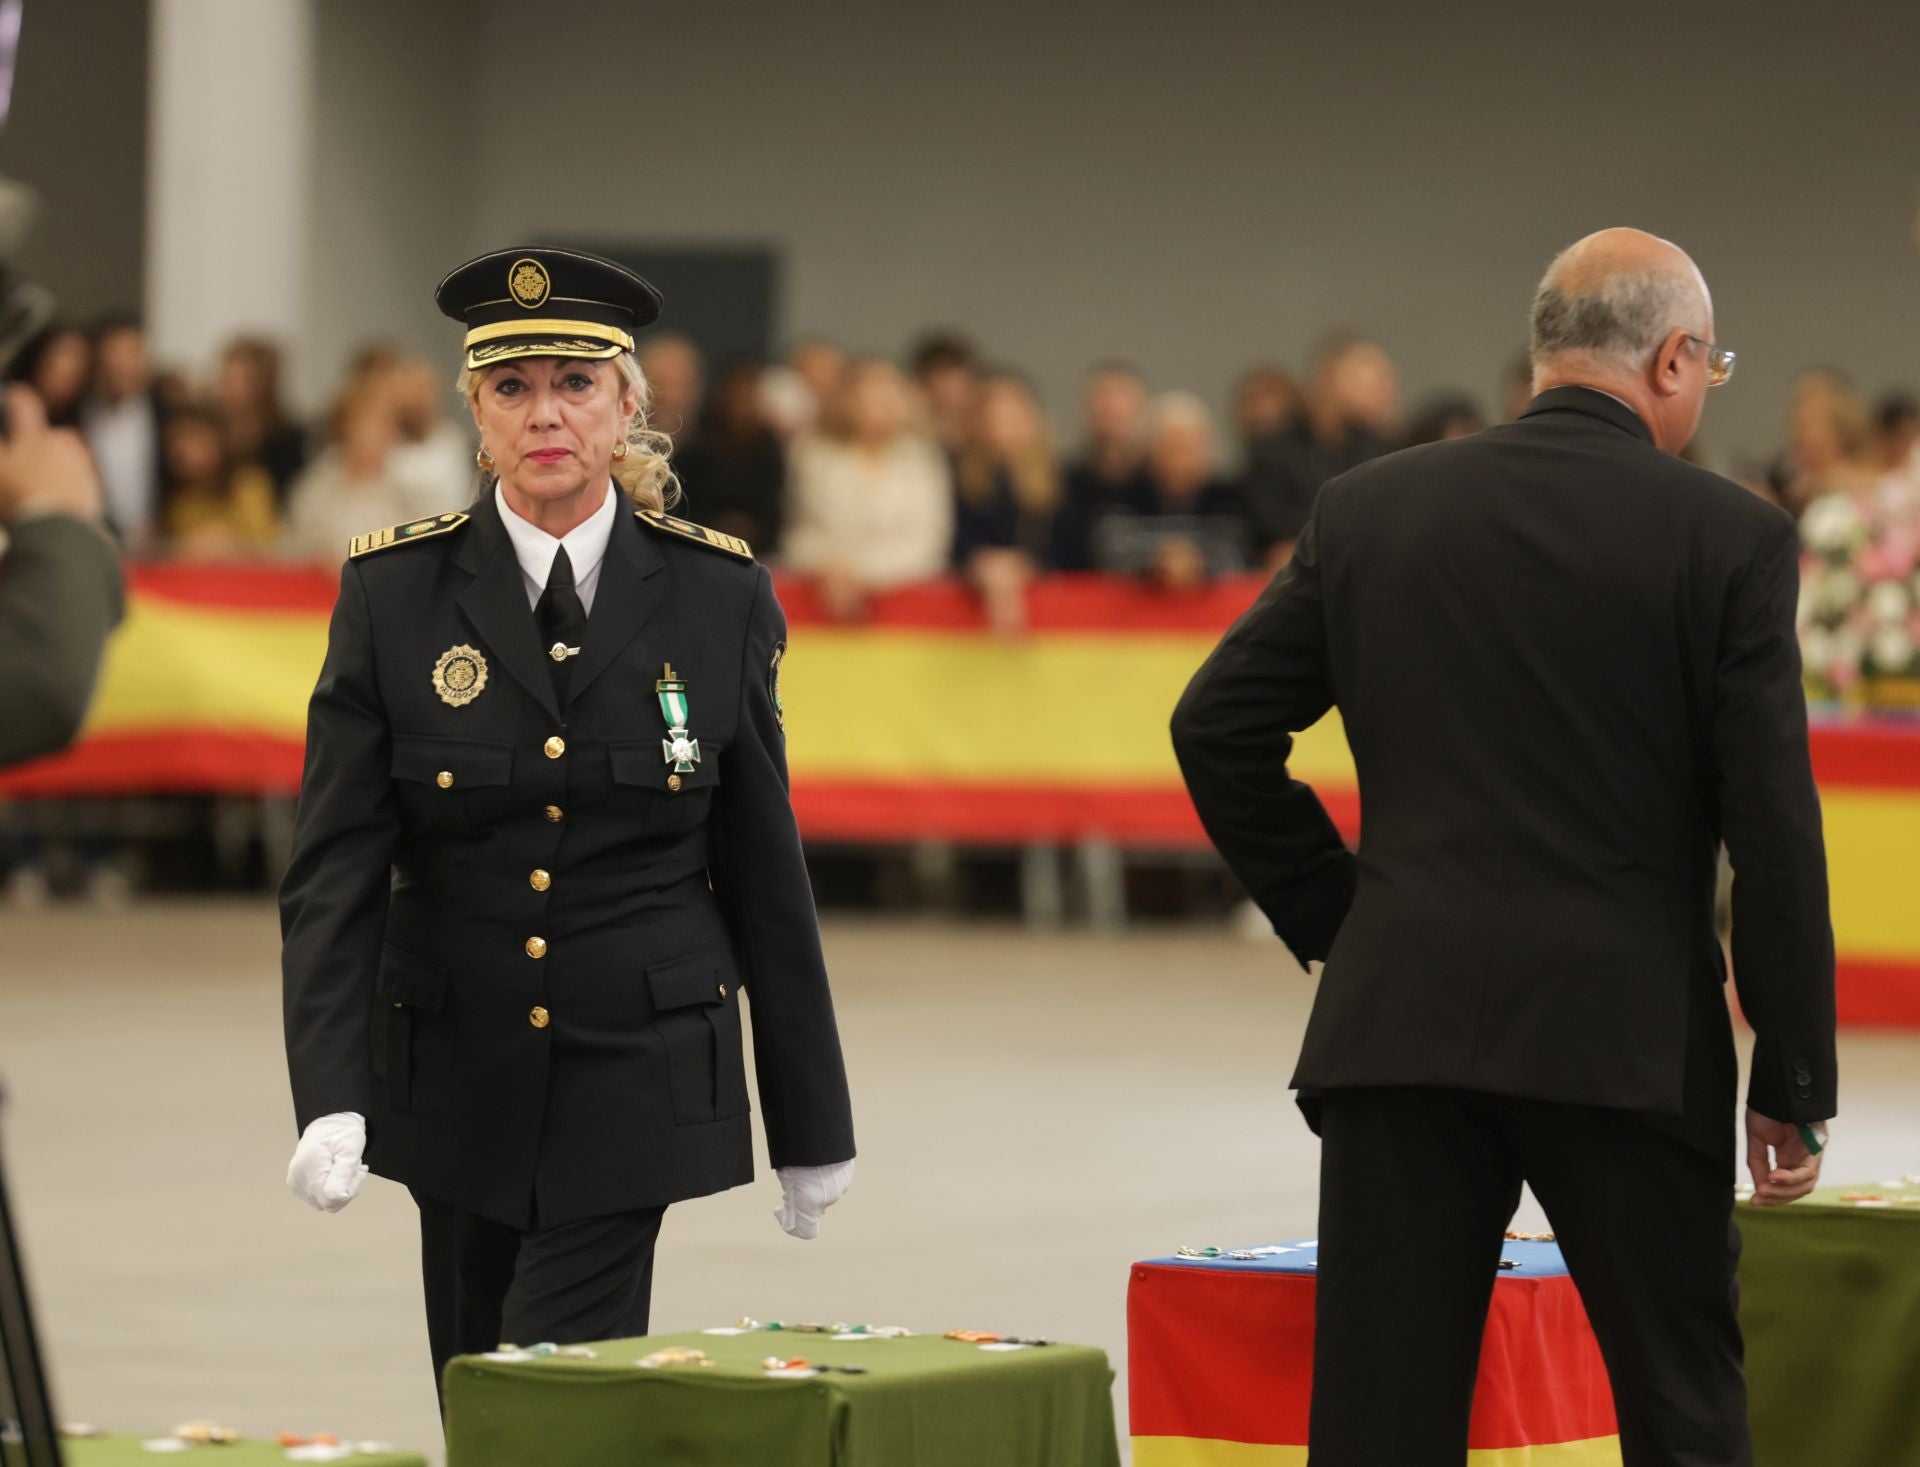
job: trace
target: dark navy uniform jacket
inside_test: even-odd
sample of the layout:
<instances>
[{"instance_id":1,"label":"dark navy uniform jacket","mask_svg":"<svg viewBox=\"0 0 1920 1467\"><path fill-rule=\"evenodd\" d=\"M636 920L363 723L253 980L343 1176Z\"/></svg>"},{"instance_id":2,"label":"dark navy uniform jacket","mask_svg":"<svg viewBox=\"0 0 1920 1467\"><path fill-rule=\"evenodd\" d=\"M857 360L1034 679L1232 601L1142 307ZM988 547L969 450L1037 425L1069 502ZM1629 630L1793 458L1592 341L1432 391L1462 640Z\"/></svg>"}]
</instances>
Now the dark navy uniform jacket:
<instances>
[{"instance_id":1,"label":"dark navy uniform jacket","mask_svg":"<svg viewBox=\"0 0 1920 1467\"><path fill-rule=\"evenodd\" d=\"M298 1124L347 1110L367 1116L373 1172L510 1226L541 1226L668 1203L748 1182L752 1172L740 1002L752 993L758 1087L774 1166L828 1164L854 1156L849 1097L810 888L790 803L775 670L786 626L765 568L676 521L618 514L564 707L559 705L513 547L490 496L465 516L446 516L347 561L310 719L295 849L281 892L286 1038ZM675 775L661 747L668 728L654 687L668 663L686 685L687 727L702 755L694 772ZM436 689L434 667L454 647L475 649L486 684L461 707Z\"/></svg>"}]
</instances>

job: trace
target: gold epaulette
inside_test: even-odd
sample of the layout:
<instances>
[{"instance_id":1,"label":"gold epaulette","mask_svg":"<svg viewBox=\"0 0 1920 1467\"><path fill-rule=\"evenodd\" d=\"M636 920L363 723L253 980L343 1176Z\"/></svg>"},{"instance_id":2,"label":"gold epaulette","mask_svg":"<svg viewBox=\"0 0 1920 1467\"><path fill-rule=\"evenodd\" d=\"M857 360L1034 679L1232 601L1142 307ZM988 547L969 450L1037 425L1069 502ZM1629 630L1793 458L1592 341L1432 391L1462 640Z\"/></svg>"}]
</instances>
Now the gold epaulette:
<instances>
[{"instance_id":1,"label":"gold epaulette","mask_svg":"<svg viewBox=\"0 0 1920 1467\"><path fill-rule=\"evenodd\" d=\"M636 511L636 518L645 526L748 561L754 558L750 545L741 538L656 511L642 509Z\"/></svg>"},{"instance_id":2,"label":"gold epaulette","mask_svg":"<svg viewBox=\"0 0 1920 1467\"><path fill-rule=\"evenodd\" d=\"M470 518L469 514L449 512L441 515L386 528L352 537L349 549L349 558L357 558L384 549L446 534L462 527Z\"/></svg>"}]
</instances>

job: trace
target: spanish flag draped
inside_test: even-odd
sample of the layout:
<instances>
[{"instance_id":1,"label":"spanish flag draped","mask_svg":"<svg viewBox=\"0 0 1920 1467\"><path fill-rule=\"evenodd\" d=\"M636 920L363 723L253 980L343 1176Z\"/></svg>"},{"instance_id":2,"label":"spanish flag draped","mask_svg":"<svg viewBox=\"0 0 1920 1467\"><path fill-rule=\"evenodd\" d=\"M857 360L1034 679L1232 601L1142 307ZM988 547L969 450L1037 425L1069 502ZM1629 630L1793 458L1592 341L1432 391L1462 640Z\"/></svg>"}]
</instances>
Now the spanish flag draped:
<instances>
[{"instance_id":1,"label":"spanish flag draped","mask_svg":"<svg viewBox=\"0 0 1920 1467\"><path fill-rule=\"evenodd\" d=\"M1170 750L1166 722L1187 679L1260 586L1249 578L1178 595L1106 578L1066 577L1033 588L1026 636L1009 641L986 631L975 598L954 583L915 587L880 598L860 625L834 625L805 582L779 586L793 631L782 675L796 810L809 837L882 842L929 838L1009 844L1103 839L1125 846L1180 850L1205 844ZM94 710L79 748L0 778L0 793L17 796L175 791L290 794L298 790L306 702L324 652L334 573L273 567L154 566L133 571L128 619L111 646ZM1844 1020L1920 1025L1920 908L1906 888L1920 839L1920 724L1816 723L1812 746L1825 809ZM1360 809L1351 759L1336 715L1298 739L1292 770L1315 787L1342 828L1357 835Z\"/></svg>"},{"instance_id":2,"label":"spanish flag draped","mask_svg":"<svg viewBox=\"0 0 1920 1467\"><path fill-rule=\"evenodd\" d=\"M1244 1260L1163 1258L1134 1265L1128 1298L1130 1426L1135 1467L1306 1467L1314 1336L1315 1244L1302 1242L1274 1255ZM1478 1372L1469 1430L1468 1467L1619 1467L1621 1456L1610 1384L1576 1287L1553 1243L1514 1243L1503 1250L1519 1266L1495 1282ZM1382 1381L1380 1410L1393 1410L1391 1382Z\"/></svg>"}]
</instances>

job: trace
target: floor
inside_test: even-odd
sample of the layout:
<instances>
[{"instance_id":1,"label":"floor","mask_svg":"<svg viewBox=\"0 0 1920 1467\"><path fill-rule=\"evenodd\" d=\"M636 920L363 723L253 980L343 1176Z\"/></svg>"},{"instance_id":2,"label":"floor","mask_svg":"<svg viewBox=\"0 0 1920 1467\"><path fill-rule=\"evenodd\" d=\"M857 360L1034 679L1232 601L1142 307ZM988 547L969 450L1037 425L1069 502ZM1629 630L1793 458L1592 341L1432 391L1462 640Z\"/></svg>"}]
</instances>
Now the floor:
<instances>
[{"instance_id":1,"label":"floor","mask_svg":"<svg viewBox=\"0 0 1920 1467\"><path fill-rule=\"evenodd\" d=\"M1313 1233L1316 1149L1283 1088L1312 990L1279 946L1191 928L1037 936L1013 927L837 919L826 934L855 1088L861 1151L856 1187L811 1244L779 1233L773 1180L671 1210L663 1237L653 1316L659 1329L697 1328L752 1316L1011 1331L1103 1345L1124 1372L1127 1263L1186 1244L1245 1244ZM63 1415L117 1429L165 1431L186 1418L214 1418L254 1435L323 1430L426 1447L439 1437L418 1299L413 1208L401 1190L376 1179L346 1212L325 1218L296 1203L281 1186L293 1135L280 1047L276 925L269 904L182 902L104 913L68 908L5 917L0 972L0 1070L9 1090L4 1149ZM1828 1175L1848 1181L1920 1171L1920 1034L1848 1036L1843 1047L1846 1102Z\"/></svg>"}]
</instances>

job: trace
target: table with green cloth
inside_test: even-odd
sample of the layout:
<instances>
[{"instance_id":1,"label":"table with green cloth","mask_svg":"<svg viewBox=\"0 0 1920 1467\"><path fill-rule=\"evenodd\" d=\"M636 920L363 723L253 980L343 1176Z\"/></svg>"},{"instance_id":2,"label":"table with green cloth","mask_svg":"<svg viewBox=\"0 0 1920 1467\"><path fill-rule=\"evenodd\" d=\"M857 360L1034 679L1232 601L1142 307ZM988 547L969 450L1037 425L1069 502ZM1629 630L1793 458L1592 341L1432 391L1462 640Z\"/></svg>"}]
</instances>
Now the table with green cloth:
<instances>
[{"instance_id":1,"label":"table with green cloth","mask_svg":"<svg viewBox=\"0 0 1920 1467\"><path fill-rule=\"evenodd\" d=\"M554 1357L515 1360L479 1355L452 1360L445 1377L449 1467L524 1467L537 1462L571 1467L632 1467L641 1463L672 1463L676 1467L1071 1467L1119 1467L1109 1363L1103 1350L1061 1343L999 1350L933 1335L847 1341L828 1334L759 1329L728 1335L695 1332L595 1344L593 1359ZM830 1369L802 1378L770 1374L762 1365L769 1357L864 1369L854 1375ZM639 1359L675 1348L705 1351L713 1364L642 1368Z\"/></svg>"},{"instance_id":2,"label":"table with green cloth","mask_svg":"<svg viewBox=\"0 0 1920 1467\"><path fill-rule=\"evenodd\" d=\"M1756 1467L1890 1467L1920 1463L1920 1176L1896 1183L1823 1188L1804 1201L1776 1209L1741 1206L1738 1216L1744 1240L1740 1277Z\"/></svg>"},{"instance_id":3,"label":"table with green cloth","mask_svg":"<svg viewBox=\"0 0 1920 1467\"><path fill-rule=\"evenodd\" d=\"M149 1467L166 1462L218 1463L220 1467L287 1467L287 1450L273 1442L243 1441L228 1444L196 1446L178 1453L157 1453L147 1450L143 1444L154 1437L120 1436L102 1436L64 1440L62 1447L65 1467ZM426 1459L419 1454L395 1451L379 1453L358 1452L336 1459L350 1467L426 1467Z\"/></svg>"}]
</instances>

